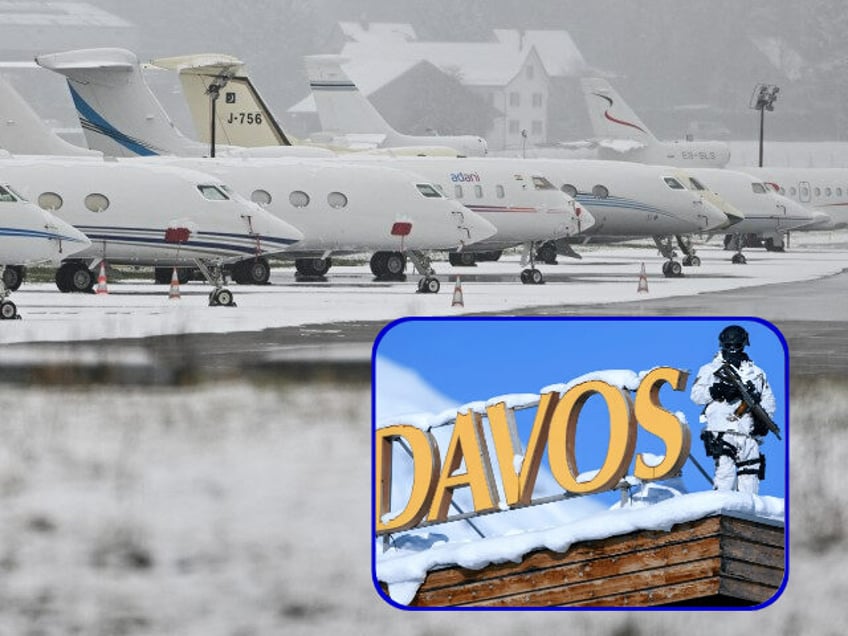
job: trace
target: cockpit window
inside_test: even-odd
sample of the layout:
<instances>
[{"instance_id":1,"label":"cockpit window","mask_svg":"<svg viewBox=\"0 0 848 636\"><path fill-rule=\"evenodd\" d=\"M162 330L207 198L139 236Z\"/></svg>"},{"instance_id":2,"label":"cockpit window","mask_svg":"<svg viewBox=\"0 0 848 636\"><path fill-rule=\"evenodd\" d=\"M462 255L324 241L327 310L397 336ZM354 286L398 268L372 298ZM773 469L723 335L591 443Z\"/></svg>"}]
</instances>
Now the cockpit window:
<instances>
[{"instance_id":1,"label":"cockpit window","mask_svg":"<svg viewBox=\"0 0 848 636\"><path fill-rule=\"evenodd\" d=\"M549 180L542 176L532 176L532 181L534 186L536 190L556 190L556 188Z\"/></svg>"},{"instance_id":2,"label":"cockpit window","mask_svg":"<svg viewBox=\"0 0 848 636\"><path fill-rule=\"evenodd\" d=\"M767 192L766 186L762 183L755 182L751 184L753 192L759 194L763 194Z\"/></svg>"},{"instance_id":3,"label":"cockpit window","mask_svg":"<svg viewBox=\"0 0 848 636\"><path fill-rule=\"evenodd\" d=\"M10 190L9 188L0 185L0 202L14 202L17 200L14 194Z\"/></svg>"},{"instance_id":4,"label":"cockpit window","mask_svg":"<svg viewBox=\"0 0 848 636\"><path fill-rule=\"evenodd\" d=\"M705 191L706 187L695 178L690 176L689 180L693 190L700 191Z\"/></svg>"},{"instance_id":5,"label":"cockpit window","mask_svg":"<svg viewBox=\"0 0 848 636\"><path fill-rule=\"evenodd\" d=\"M672 177L662 177L668 187L672 189L679 190L684 190L685 188L676 178Z\"/></svg>"},{"instance_id":6,"label":"cockpit window","mask_svg":"<svg viewBox=\"0 0 848 636\"><path fill-rule=\"evenodd\" d=\"M444 198L440 191L430 184L420 183L415 185L418 190L424 197L431 198Z\"/></svg>"},{"instance_id":7,"label":"cockpit window","mask_svg":"<svg viewBox=\"0 0 848 636\"><path fill-rule=\"evenodd\" d=\"M228 195L219 187L212 185L198 185L197 188L199 190L203 197L209 200L229 200Z\"/></svg>"}]
</instances>

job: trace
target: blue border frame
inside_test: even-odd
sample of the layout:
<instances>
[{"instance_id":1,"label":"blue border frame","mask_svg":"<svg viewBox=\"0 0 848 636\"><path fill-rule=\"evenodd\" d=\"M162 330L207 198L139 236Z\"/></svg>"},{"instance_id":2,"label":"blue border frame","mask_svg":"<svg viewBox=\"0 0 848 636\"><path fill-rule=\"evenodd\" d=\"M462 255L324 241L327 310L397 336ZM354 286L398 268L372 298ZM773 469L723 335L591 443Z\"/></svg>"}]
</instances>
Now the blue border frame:
<instances>
[{"instance_id":1,"label":"blue border frame","mask_svg":"<svg viewBox=\"0 0 848 636\"><path fill-rule=\"evenodd\" d=\"M788 583L790 563L789 553L790 533L789 443L791 414L790 393L789 347L784 336L774 324L762 318L750 316L457 316L421 316L396 319L383 327L375 339L371 356L371 478L370 509L371 579L377 594L387 603L396 608L410 612L421 611L491 612L514 611L670 611L755 611L770 606L781 597ZM740 321L756 322L764 326L775 334L783 347L784 373L786 395L784 433L784 460L786 468L784 478L784 538L784 577L776 593L765 602L752 606L620 607L547 607L543 606L511 607L422 607L399 604L383 593L375 568L376 561L375 492L376 438L375 431L376 391L375 386L376 358L381 340L392 329L402 323L419 321L434 322L505 321L540 322L652 322L669 320L692 322L720 322L724 324Z\"/></svg>"}]
</instances>

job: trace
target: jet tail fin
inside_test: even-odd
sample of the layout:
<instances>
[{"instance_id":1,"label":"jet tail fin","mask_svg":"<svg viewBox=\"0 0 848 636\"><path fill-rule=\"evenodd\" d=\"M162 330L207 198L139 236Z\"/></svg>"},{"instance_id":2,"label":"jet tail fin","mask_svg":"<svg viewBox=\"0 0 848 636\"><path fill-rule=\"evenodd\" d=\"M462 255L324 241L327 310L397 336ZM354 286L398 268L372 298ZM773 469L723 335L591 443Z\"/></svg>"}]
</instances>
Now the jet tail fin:
<instances>
[{"instance_id":1,"label":"jet tail fin","mask_svg":"<svg viewBox=\"0 0 848 636\"><path fill-rule=\"evenodd\" d=\"M216 140L229 145L247 147L290 146L292 142L282 129L244 70L244 63L236 58L220 54L202 54L156 59L151 62L154 66L178 71L199 139L208 143L211 139L212 116L211 112L212 94L219 93L215 105L215 130Z\"/></svg>"},{"instance_id":2,"label":"jet tail fin","mask_svg":"<svg viewBox=\"0 0 848 636\"><path fill-rule=\"evenodd\" d=\"M385 120L376 109L351 80L342 68L346 58L336 55L315 55L304 57L308 77L323 131L332 132L382 134L393 136L398 134Z\"/></svg>"},{"instance_id":3,"label":"jet tail fin","mask_svg":"<svg viewBox=\"0 0 848 636\"><path fill-rule=\"evenodd\" d=\"M92 156L100 156L100 153L74 145L61 138L43 122L41 118L7 80L0 75L0 123L0 147L14 154L29 155Z\"/></svg>"},{"instance_id":4,"label":"jet tail fin","mask_svg":"<svg viewBox=\"0 0 848 636\"><path fill-rule=\"evenodd\" d=\"M77 50L39 56L35 60L41 66L65 76L89 147L113 156L127 156L169 154L196 154L200 145L187 138L179 132L146 82L135 54L125 49L105 48Z\"/></svg>"},{"instance_id":5,"label":"jet tail fin","mask_svg":"<svg viewBox=\"0 0 848 636\"><path fill-rule=\"evenodd\" d=\"M657 140L648 128L606 80L599 78L582 78L581 83L595 137L602 139L624 139L636 141L645 146L650 146L656 144Z\"/></svg>"}]
</instances>

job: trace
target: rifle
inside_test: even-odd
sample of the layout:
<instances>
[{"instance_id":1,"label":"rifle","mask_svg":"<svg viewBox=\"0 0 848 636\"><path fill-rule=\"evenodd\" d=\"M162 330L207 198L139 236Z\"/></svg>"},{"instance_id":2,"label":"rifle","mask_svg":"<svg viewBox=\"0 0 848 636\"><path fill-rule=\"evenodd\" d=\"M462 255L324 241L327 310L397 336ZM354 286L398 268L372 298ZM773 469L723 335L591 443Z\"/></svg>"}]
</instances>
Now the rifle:
<instances>
[{"instance_id":1,"label":"rifle","mask_svg":"<svg viewBox=\"0 0 848 636\"><path fill-rule=\"evenodd\" d=\"M752 416L762 424L766 426L769 431L773 432L778 439L781 440L780 430L778 426L771 418L754 398L737 372L729 362L725 362L713 373L716 377L737 387L740 393L743 403L736 412L737 417L744 414L745 410L750 410Z\"/></svg>"}]
</instances>

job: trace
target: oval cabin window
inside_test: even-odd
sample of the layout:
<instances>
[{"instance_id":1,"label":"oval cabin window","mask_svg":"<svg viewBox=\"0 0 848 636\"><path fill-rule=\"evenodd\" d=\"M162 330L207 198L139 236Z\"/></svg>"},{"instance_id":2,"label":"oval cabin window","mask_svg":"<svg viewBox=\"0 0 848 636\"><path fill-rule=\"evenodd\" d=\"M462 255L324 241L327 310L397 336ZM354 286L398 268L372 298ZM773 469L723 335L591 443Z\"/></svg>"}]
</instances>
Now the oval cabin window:
<instances>
[{"instance_id":1,"label":"oval cabin window","mask_svg":"<svg viewBox=\"0 0 848 636\"><path fill-rule=\"evenodd\" d=\"M85 197L84 203L86 208L92 212L99 213L107 210L110 204L109 199L104 195L100 193L92 193Z\"/></svg>"},{"instance_id":2,"label":"oval cabin window","mask_svg":"<svg viewBox=\"0 0 848 636\"><path fill-rule=\"evenodd\" d=\"M63 199L59 194L52 192L45 192L38 196L38 205L44 210L53 211L61 209L63 203Z\"/></svg>"},{"instance_id":3,"label":"oval cabin window","mask_svg":"<svg viewBox=\"0 0 848 636\"><path fill-rule=\"evenodd\" d=\"M270 204L272 200L271 194L265 190L261 189L257 189L252 192L251 197L251 201L258 204L262 206L266 206Z\"/></svg>"},{"instance_id":4,"label":"oval cabin window","mask_svg":"<svg viewBox=\"0 0 848 636\"><path fill-rule=\"evenodd\" d=\"M348 206L348 199L346 195L340 192L331 192L327 198L329 205L333 208L339 209Z\"/></svg>"},{"instance_id":5,"label":"oval cabin window","mask_svg":"<svg viewBox=\"0 0 848 636\"><path fill-rule=\"evenodd\" d=\"M308 206L310 199L309 195L302 191L294 191L290 194L289 198L291 205L297 208L302 208Z\"/></svg>"}]
</instances>

